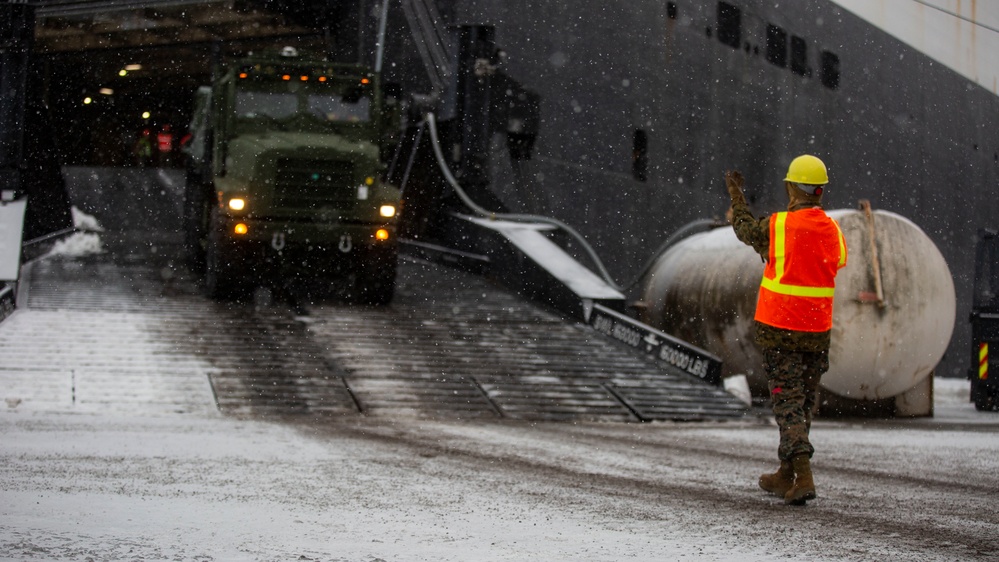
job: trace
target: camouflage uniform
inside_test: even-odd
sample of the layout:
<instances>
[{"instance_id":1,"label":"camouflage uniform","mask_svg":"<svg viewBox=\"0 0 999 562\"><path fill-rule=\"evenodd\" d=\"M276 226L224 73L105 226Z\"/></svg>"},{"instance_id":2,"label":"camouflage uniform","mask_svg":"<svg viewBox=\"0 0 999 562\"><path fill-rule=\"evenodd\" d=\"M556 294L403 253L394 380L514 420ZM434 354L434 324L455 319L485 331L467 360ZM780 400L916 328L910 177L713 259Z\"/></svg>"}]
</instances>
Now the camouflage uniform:
<instances>
[{"instance_id":1,"label":"camouflage uniform","mask_svg":"<svg viewBox=\"0 0 999 562\"><path fill-rule=\"evenodd\" d=\"M755 321L755 339L763 353L774 414L780 430L780 443L777 454L781 460L788 460L800 454L812 455L814 450L808 439L813 408L820 378L829 368L828 354L830 339L830 331L818 332L805 332L780 329ZM770 235L770 217L755 219L744 200L733 200L732 219L734 229L739 240L751 246L765 259L769 256Z\"/></svg>"}]
</instances>

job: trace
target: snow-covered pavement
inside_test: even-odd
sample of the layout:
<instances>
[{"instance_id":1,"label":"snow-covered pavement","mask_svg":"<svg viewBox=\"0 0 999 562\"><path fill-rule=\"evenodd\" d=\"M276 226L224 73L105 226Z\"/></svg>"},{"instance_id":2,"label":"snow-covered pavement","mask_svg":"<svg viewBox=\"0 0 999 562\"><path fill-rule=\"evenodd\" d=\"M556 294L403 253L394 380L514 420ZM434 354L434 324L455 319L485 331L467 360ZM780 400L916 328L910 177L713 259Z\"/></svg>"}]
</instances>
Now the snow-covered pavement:
<instances>
[{"instance_id":1,"label":"snow-covered pavement","mask_svg":"<svg viewBox=\"0 0 999 562\"><path fill-rule=\"evenodd\" d=\"M788 507L755 487L758 474L772 468L777 429L767 422L590 424L418 420L404 417L358 417L258 421L225 417L208 410L146 413L137 407L79 412L66 405L32 409L0 403L0 560L313 560L336 561L487 560L981 560L999 557L999 414L976 412L966 401L966 381L941 380L937 383L935 419L880 421L818 421L813 431L818 499L804 508Z\"/></svg>"},{"instance_id":2,"label":"snow-covered pavement","mask_svg":"<svg viewBox=\"0 0 999 562\"><path fill-rule=\"evenodd\" d=\"M688 423L551 423L419 419L402 415L245 418L220 415L208 379L212 366L175 345L191 335L173 323L174 337L148 337L150 318L126 312L75 312L71 306L55 310L26 308L5 319L0 339L0 560L464 561L469 560L990 560L999 557L999 413L977 413L968 401L968 381L937 379L934 418L902 420L817 420L813 432L818 499L802 509L789 507L756 487L758 474L774 469L777 432L770 420ZM91 296L146 310L145 292L123 295L103 290ZM163 315L180 306L183 295L153 306ZM64 286L32 286L34 292L66 293Z\"/></svg>"}]
</instances>

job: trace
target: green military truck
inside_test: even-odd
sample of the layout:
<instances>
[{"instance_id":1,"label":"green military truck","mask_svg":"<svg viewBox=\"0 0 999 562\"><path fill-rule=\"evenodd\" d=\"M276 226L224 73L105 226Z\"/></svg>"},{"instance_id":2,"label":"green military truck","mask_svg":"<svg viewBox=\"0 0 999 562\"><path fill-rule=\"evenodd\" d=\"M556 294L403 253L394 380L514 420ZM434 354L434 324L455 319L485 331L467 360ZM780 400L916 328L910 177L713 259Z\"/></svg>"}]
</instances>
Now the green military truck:
<instances>
[{"instance_id":1,"label":"green military truck","mask_svg":"<svg viewBox=\"0 0 999 562\"><path fill-rule=\"evenodd\" d=\"M398 125L398 110L394 99L383 96L380 77L365 66L336 64L314 57L307 59L290 47L278 53L250 56L228 64L211 86L199 88L187 152L188 172L184 209L185 241L193 268L203 275L206 294L215 299L244 299L260 284L290 290L327 291L339 286L358 300L379 305L390 301L395 289L397 248L396 223L400 205L400 190L382 181L384 156Z\"/></svg>"}]
</instances>

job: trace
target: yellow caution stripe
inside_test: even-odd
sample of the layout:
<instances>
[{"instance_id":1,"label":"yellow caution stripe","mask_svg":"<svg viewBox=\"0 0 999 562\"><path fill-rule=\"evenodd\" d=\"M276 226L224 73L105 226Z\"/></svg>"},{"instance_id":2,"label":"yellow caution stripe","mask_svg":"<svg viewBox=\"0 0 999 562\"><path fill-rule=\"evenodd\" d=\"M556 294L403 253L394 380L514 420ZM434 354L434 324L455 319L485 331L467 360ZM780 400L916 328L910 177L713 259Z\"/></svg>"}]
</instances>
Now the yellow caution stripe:
<instances>
[{"instance_id":1,"label":"yellow caution stripe","mask_svg":"<svg viewBox=\"0 0 999 562\"><path fill-rule=\"evenodd\" d=\"M979 348L979 365L978 374L980 380L986 380L988 377L988 342L981 342Z\"/></svg>"}]
</instances>

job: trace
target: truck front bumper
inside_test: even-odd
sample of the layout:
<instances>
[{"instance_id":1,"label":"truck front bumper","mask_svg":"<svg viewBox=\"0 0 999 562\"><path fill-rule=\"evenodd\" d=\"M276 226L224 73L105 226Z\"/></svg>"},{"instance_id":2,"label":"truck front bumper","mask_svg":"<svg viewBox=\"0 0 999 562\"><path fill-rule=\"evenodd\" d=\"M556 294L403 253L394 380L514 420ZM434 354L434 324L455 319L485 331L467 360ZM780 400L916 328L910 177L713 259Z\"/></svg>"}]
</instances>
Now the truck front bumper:
<instances>
[{"instance_id":1,"label":"truck front bumper","mask_svg":"<svg viewBox=\"0 0 999 562\"><path fill-rule=\"evenodd\" d=\"M233 262L241 264L244 271L257 277L274 276L304 278L319 278L342 277L373 267L394 267L397 251L396 231L393 225L377 224L339 224L295 223L228 218L218 227L224 229L223 242L225 254L231 256ZM379 229L383 231L383 237L378 236Z\"/></svg>"}]
</instances>

